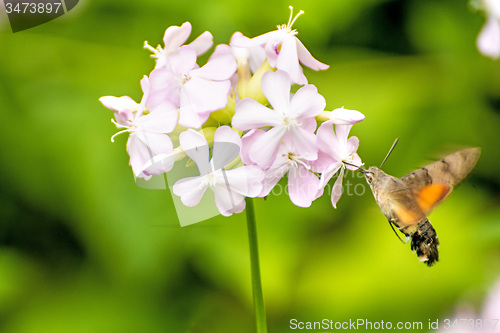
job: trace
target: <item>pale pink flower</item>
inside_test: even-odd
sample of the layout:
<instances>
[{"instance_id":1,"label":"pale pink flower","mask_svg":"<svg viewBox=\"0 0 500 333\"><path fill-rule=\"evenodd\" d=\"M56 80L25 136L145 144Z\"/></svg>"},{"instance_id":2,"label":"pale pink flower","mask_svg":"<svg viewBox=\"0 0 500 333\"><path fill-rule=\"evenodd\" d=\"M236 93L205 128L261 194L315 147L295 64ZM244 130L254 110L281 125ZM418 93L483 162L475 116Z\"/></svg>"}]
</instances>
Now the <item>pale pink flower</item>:
<instances>
[{"instance_id":1,"label":"pale pink flower","mask_svg":"<svg viewBox=\"0 0 500 333\"><path fill-rule=\"evenodd\" d=\"M268 62L271 67L287 72L290 76L293 82L302 85L307 84L307 80L298 61L314 70L326 70L329 66L320 62L314 58L301 42L296 36L298 32L292 28L293 23L304 11L300 11L293 19L293 7L289 6L291 11L289 21L286 25L277 26L277 30L269 32L251 39L242 36L235 36L231 42L231 46L242 47L247 47L264 46Z\"/></svg>"},{"instance_id":2,"label":"pale pink flower","mask_svg":"<svg viewBox=\"0 0 500 333\"><path fill-rule=\"evenodd\" d=\"M191 128L180 134L180 146L189 157L197 164L200 174L199 176L184 178L176 182L173 187L173 192L180 197L184 205L191 207L196 206L204 195L207 189L211 189L214 193L216 206L223 216L229 216L243 211L245 207L245 197L257 197L262 190L263 171L256 166L243 166L225 171L224 167L238 156L241 145L241 140L238 134L228 126L222 126L217 129L214 136L214 146L211 160L207 140L199 133ZM237 147L232 151L231 146Z\"/></svg>"},{"instance_id":3,"label":"pale pink flower","mask_svg":"<svg viewBox=\"0 0 500 333\"><path fill-rule=\"evenodd\" d=\"M310 161L302 158L300 153L296 152L294 147L289 140L285 140L278 148L277 155L273 163L265 172L265 177L263 183L263 189L259 197L268 196L281 178L288 174L288 193L291 200L294 204L300 207L309 207L318 196L319 179L311 170ZM263 130L255 130L251 135L252 139L254 140L265 133Z\"/></svg>"},{"instance_id":4,"label":"pale pink flower","mask_svg":"<svg viewBox=\"0 0 500 333\"><path fill-rule=\"evenodd\" d=\"M357 166L361 166L361 160L359 156L356 152L359 145L359 139L356 137L347 138L352 125L335 125L335 131L331 120L321 125L317 132L317 142L319 150L318 159L313 164L313 170L321 173L319 188L321 192L331 178L340 170L340 172L335 182L331 192L331 199L333 207L336 208L336 205L342 194L342 181L345 168L352 170L356 170L357 168L343 162L347 162Z\"/></svg>"},{"instance_id":5,"label":"pale pink flower","mask_svg":"<svg viewBox=\"0 0 500 333\"><path fill-rule=\"evenodd\" d=\"M147 42L144 42L144 48L148 49L153 53L152 57L157 59L155 68L166 67L168 62L167 59L172 55L177 53L188 38L190 36L192 28L190 22L186 22L179 26L171 26L166 29L163 40L165 46L163 49L159 44L156 49L151 47ZM198 56L206 52L213 44L213 37L210 32L206 31L189 44L195 51L197 56Z\"/></svg>"},{"instance_id":6,"label":"pale pink flower","mask_svg":"<svg viewBox=\"0 0 500 333\"><path fill-rule=\"evenodd\" d=\"M149 86L147 76L140 82L144 92L143 98L140 104L135 103L130 97L126 96L119 97L109 96L104 96L100 98L101 103L108 108L114 111L116 121L111 120L116 126L122 130L113 135L111 139L114 143L114 139L118 134L125 133L129 133L129 137L127 143L127 151L130 157L130 164L135 176L147 179L151 178L151 174L157 174L169 171L174 164L165 164L160 168L156 168L155 173L145 172L145 168L149 161L159 154L170 154L173 150L173 145L171 139L166 133L170 133L176 126L178 110L175 106L167 102L159 104L152 108L148 114L144 114L145 106L145 100L147 99Z\"/></svg>"},{"instance_id":7,"label":"pale pink flower","mask_svg":"<svg viewBox=\"0 0 500 333\"><path fill-rule=\"evenodd\" d=\"M476 314L472 307L466 303L460 305L455 312L455 315L448 319L439 319L439 329L435 332L470 333L478 332L491 333L500 333L500 323L499 319L500 309L500 280L498 280L491 290L483 306L483 309L480 315Z\"/></svg>"},{"instance_id":8,"label":"pale pink flower","mask_svg":"<svg viewBox=\"0 0 500 333\"><path fill-rule=\"evenodd\" d=\"M113 111L117 124L124 126L128 126L129 122L135 118L135 113L141 108L139 104L134 101L131 97L127 96L116 97L114 96L104 96L98 99L105 107Z\"/></svg>"},{"instance_id":9,"label":"pale pink flower","mask_svg":"<svg viewBox=\"0 0 500 333\"><path fill-rule=\"evenodd\" d=\"M216 49L206 64L199 69L196 63L196 51L191 47L186 45L181 47L177 54L170 56L168 68L159 68L152 71L150 75L151 86L150 101L157 104L167 100L180 107L179 124L186 127L199 128L208 118L211 112L224 108L227 103L231 85L230 78L235 73L237 66L228 45L220 44Z\"/></svg>"},{"instance_id":10,"label":"pale pink flower","mask_svg":"<svg viewBox=\"0 0 500 333\"><path fill-rule=\"evenodd\" d=\"M500 56L500 24L499 20L490 15L487 20L480 33L477 40L477 46L479 50L483 55L496 59Z\"/></svg>"},{"instance_id":11,"label":"pale pink flower","mask_svg":"<svg viewBox=\"0 0 500 333\"><path fill-rule=\"evenodd\" d=\"M307 85L301 88L290 98L291 81L289 75L285 72L279 70L275 72L266 72L262 79L262 91L274 109L268 108L252 99L246 98L237 103L235 115L232 120L233 127L242 131L265 127L272 127L255 141L249 151L249 158L262 168L267 168L272 164L280 144L284 138L289 140L301 157L308 160L315 160L317 156L316 137L314 133L316 126L316 121L314 117L324 110L326 103L324 97L320 95L314 85Z\"/></svg>"},{"instance_id":12,"label":"pale pink flower","mask_svg":"<svg viewBox=\"0 0 500 333\"><path fill-rule=\"evenodd\" d=\"M482 0L485 12L486 12L487 20L482 29L477 39L477 46L479 50L483 55L496 59L500 56L500 1L496 0Z\"/></svg>"},{"instance_id":13,"label":"pale pink flower","mask_svg":"<svg viewBox=\"0 0 500 333\"><path fill-rule=\"evenodd\" d=\"M490 330L483 330L484 332L493 333L500 333L500 322L498 321L500 312L500 280L497 280L496 284L494 285L489 294L483 307L482 316L479 318L490 319L490 324L496 322L492 319L497 319L495 327L490 326Z\"/></svg>"}]
</instances>

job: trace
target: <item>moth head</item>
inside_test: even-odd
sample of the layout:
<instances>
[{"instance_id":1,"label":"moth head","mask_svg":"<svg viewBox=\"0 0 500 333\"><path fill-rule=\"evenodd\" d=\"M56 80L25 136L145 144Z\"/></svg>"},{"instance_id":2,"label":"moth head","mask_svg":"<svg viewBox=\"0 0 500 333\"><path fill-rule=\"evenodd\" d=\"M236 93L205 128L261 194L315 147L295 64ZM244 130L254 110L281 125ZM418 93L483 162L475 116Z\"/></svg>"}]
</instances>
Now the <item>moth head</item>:
<instances>
[{"instance_id":1,"label":"moth head","mask_svg":"<svg viewBox=\"0 0 500 333\"><path fill-rule=\"evenodd\" d=\"M376 181L381 171L382 172L379 168L375 167L371 167L364 171L364 173L365 177L368 183L368 184L373 185L374 181L375 183Z\"/></svg>"}]
</instances>

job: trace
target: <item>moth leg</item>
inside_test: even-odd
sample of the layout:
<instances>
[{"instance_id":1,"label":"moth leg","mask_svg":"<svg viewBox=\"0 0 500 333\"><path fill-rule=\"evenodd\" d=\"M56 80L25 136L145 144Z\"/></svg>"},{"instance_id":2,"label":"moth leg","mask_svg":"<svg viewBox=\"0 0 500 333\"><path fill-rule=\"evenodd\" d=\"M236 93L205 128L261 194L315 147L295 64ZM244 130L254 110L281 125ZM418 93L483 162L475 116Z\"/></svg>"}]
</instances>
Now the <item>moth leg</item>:
<instances>
[{"instance_id":1,"label":"moth leg","mask_svg":"<svg viewBox=\"0 0 500 333\"><path fill-rule=\"evenodd\" d=\"M406 242L402 240L398 233L397 232L394 227L395 223L390 220L388 220L389 224L394 232L395 234L398 238L403 244L406 244Z\"/></svg>"}]
</instances>

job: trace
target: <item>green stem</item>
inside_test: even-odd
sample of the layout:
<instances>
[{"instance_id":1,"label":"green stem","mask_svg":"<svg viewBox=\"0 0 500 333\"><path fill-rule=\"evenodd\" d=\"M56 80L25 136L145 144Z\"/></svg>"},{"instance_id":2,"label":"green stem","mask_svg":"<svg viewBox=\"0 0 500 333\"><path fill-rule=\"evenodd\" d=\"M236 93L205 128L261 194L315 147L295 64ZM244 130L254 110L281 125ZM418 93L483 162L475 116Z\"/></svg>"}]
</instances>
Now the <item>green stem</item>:
<instances>
[{"instance_id":1,"label":"green stem","mask_svg":"<svg viewBox=\"0 0 500 333\"><path fill-rule=\"evenodd\" d=\"M256 333L267 333L266 315L265 311L261 280L258 247L257 232L253 199L247 197L246 202L246 211L248 231L250 255L252 284L255 316L256 324Z\"/></svg>"}]
</instances>

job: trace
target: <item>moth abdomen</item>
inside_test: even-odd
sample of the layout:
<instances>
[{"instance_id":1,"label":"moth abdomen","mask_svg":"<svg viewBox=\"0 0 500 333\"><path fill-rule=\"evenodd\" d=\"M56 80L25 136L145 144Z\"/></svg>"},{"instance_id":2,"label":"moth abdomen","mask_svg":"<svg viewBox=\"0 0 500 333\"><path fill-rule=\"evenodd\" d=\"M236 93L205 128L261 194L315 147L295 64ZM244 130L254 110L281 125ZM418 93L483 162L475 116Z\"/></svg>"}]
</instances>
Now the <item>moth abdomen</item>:
<instances>
[{"instance_id":1,"label":"moth abdomen","mask_svg":"<svg viewBox=\"0 0 500 333\"><path fill-rule=\"evenodd\" d=\"M411 250L415 252L420 260L425 262L427 266L431 266L439 260L439 256L438 249L439 243L436 232L431 224L428 219L424 219L418 223L417 227L413 233L407 235L411 237Z\"/></svg>"}]
</instances>

